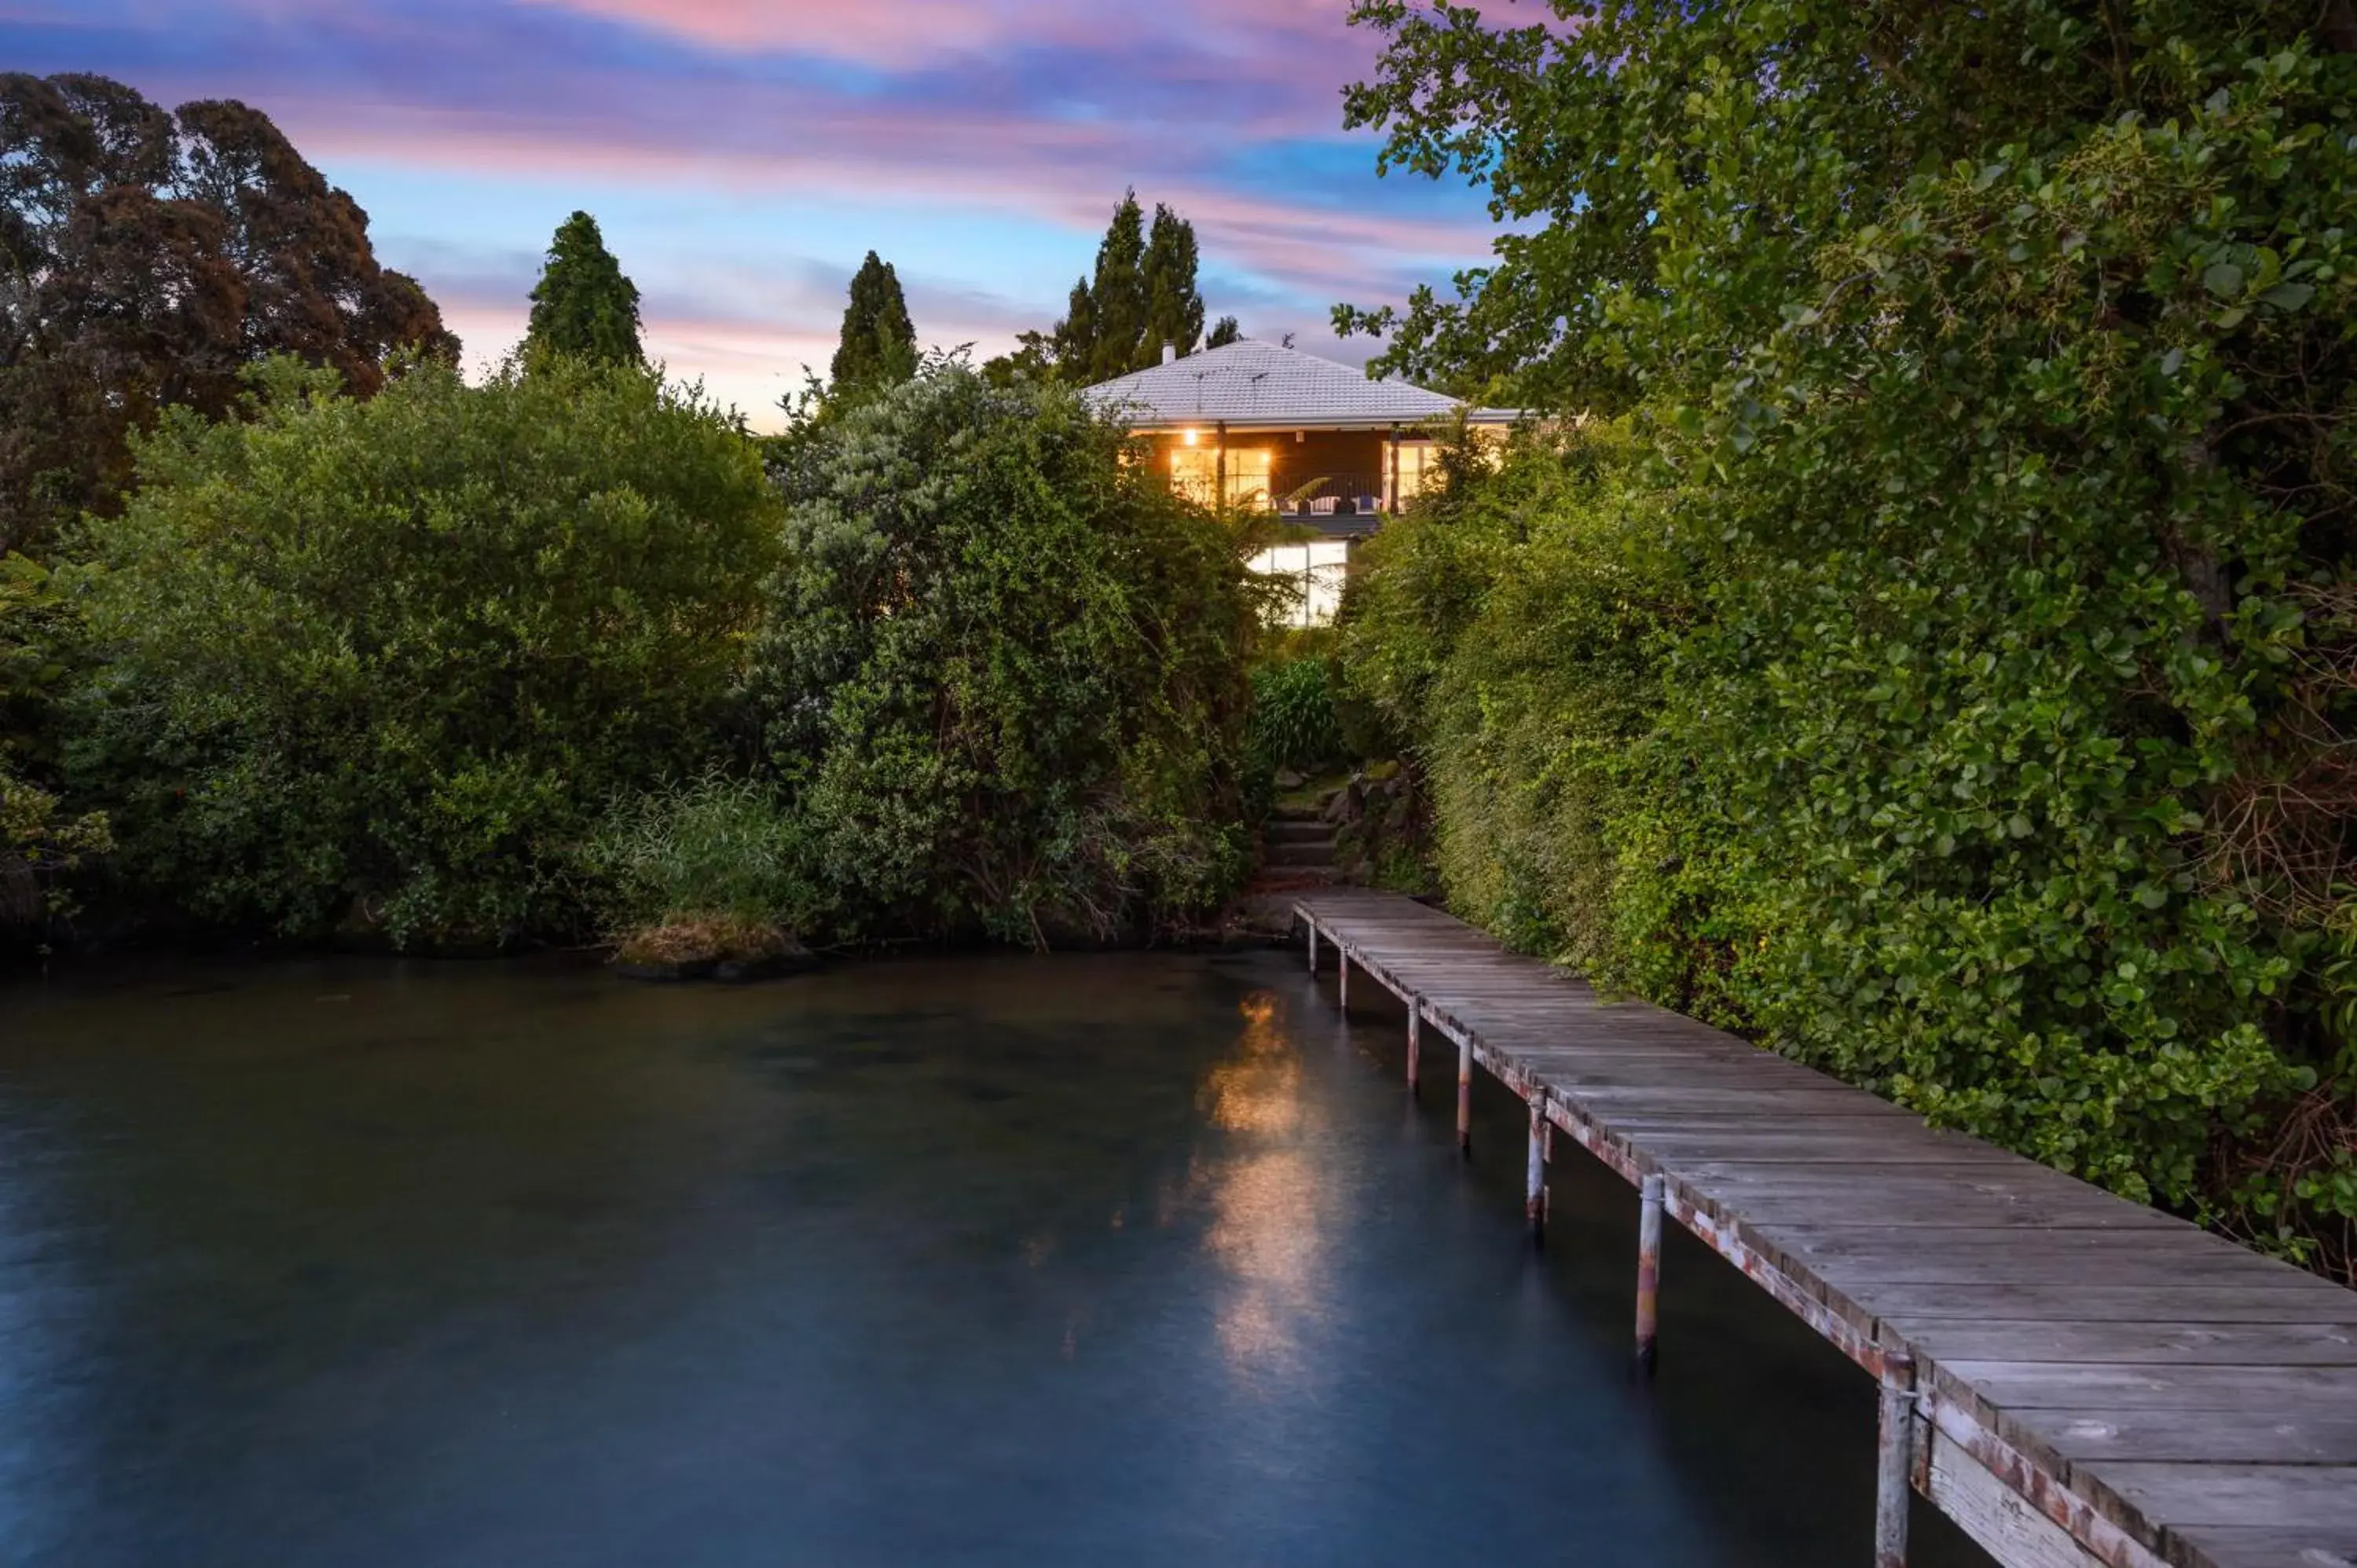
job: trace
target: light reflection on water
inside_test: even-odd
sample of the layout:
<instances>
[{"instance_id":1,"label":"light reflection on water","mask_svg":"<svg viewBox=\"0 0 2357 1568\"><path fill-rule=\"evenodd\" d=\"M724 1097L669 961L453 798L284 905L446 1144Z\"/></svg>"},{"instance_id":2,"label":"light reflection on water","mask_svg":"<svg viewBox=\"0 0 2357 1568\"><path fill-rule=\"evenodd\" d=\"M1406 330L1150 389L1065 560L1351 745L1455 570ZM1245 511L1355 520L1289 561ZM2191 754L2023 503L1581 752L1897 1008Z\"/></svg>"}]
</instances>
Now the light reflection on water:
<instances>
[{"instance_id":1,"label":"light reflection on water","mask_svg":"<svg viewBox=\"0 0 2357 1568\"><path fill-rule=\"evenodd\" d=\"M51 986L0 985L0 1561L14 1564L355 1565L1096 1563L1431 1564L1497 1558L1774 1568L1861 1559L1870 1504L1871 1390L1717 1263L1674 1240L1667 1267L1663 1378L1641 1392L1624 1376L1631 1201L1612 1177L1558 1167L1556 1241L1535 1258L1519 1237L1520 1130L1509 1106L1483 1102L1473 1165L1457 1159L1446 1105L1404 1108L1394 1026L1342 1027L1293 961L1253 956L938 960L858 966L769 989L636 989L569 966L326 963L93 973ZM1934 1536L1920 1568L1964 1560Z\"/></svg>"},{"instance_id":2,"label":"light reflection on water","mask_svg":"<svg viewBox=\"0 0 2357 1568\"><path fill-rule=\"evenodd\" d=\"M1209 1104L1211 1124L1232 1135L1215 1178L1206 1175L1212 1219L1205 1239L1207 1249L1227 1277L1219 1305L1219 1337L1232 1374L1251 1384L1305 1377L1299 1330L1305 1321L1318 1316L1329 1285L1320 1272L1322 1242L1337 1194L1314 1155L1317 1140L1305 1138L1318 1110L1305 1091L1302 1058L1277 1024L1277 1001L1266 993L1254 993L1238 1005L1242 1025L1232 1058L1207 1069L1200 1100Z\"/></svg>"}]
</instances>

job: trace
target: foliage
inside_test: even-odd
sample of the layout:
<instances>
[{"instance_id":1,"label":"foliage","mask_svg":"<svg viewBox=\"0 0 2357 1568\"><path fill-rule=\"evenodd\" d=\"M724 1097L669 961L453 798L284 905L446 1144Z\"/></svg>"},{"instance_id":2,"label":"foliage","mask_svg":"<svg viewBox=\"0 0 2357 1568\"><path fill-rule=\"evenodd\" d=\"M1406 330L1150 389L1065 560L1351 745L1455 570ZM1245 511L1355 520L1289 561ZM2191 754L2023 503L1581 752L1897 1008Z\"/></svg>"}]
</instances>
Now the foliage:
<instances>
[{"instance_id":1,"label":"foliage","mask_svg":"<svg viewBox=\"0 0 2357 1568\"><path fill-rule=\"evenodd\" d=\"M368 218L346 193L329 187L263 114L235 102L194 102L168 113L124 85L96 76L0 74L0 553L36 546L84 509L112 509L130 471L126 435L151 424L160 407L187 405L218 416L233 408L242 370L265 355L283 352L338 371L349 391L364 397L382 384L389 358L403 350L456 361L458 348L415 281L378 266L368 236Z\"/></svg>"},{"instance_id":2,"label":"foliage","mask_svg":"<svg viewBox=\"0 0 2357 1568\"><path fill-rule=\"evenodd\" d=\"M1625 405L1652 462L1516 499L1517 467L1484 481L1495 525L1450 530L1445 504L1376 545L1352 674L1411 725L1437 777L1444 872L1467 908L1634 989L1703 1010L1952 1123L2341 1270L2352 1216L2349 972L2335 957L2352 817L2351 464L2357 307L2346 215L2357 207L2357 29L2346 6L2163 2L2126 10L2033 0L1967 9L1791 1L1753 6L1557 5L1565 25L1491 30L1461 7L1359 6L1392 39L1381 80L1351 94L1353 118L1389 126L1393 164L1480 178L1515 231L1451 304L1421 295L1403 317L1340 315L1398 335L1383 365L1549 405ZM1596 631L1641 630L1618 667Z\"/></svg>"},{"instance_id":3,"label":"foliage","mask_svg":"<svg viewBox=\"0 0 2357 1568\"><path fill-rule=\"evenodd\" d=\"M1683 897L1659 876L1619 864L1612 835L1641 824L1652 795L1645 766L1663 694L1663 666L1691 613L1695 585L1662 542L1675 498L1648 480L1641 446L1624 425L1594 423L1566 433L1526 433L1494 464L1468 442L1451 451L1433 492L1368 542L1342 616L1343 665L1351 689L1372 702L1410 735L1435 813L1434 869L1454 906L1519 946L1577 964L1609 984L1633 984L1652 944L1669 940ZM1711 1011L1681 972L1639 987L1686 1007Z\"/></svg>"},{"instance_id":4,"label":"foliage","mask_svg":"<svg viewBox=\"0 0 2357 1568\"><path fill-rule=\"evenodd\" d=\"M918 361L915 330L895 270L871 250L850 284L849 299L841 327L838 348L831 364L832 392L838 398L858 399L913 376Z\"/></svg>"},{"instance_id":5,"label":"foliage","mask_svg":"<svg viewBox=\"0 0 2357 1568\"><path fill-rule=\"evenodd\" d=\"M1222 317L1211 329L1202 346L1207 349L1222 348L1243 340L1243 334L1238 318L1232 315Z\"/></svg>"},{"instance_id":6,"label":"foliage","mask_svg":"<svg viewBox=\"0 0 2357 1568\"><path fill-rule=\"evenodd\" d=\"M1332 692L1329 660L1317 656L1258 663L1251 674L1252 709L1248 736L1252 754L1273 768L1310 773L1342 760L1342 745Z\"/></svg>"},{"instance_id":7,"label":"foliage","mask_svg":"<svg viewBox=\"0 0 2357 1568\"><path fill-rule=\"evenodd\" d=\"M33 781L53 761L43 744L51 733L53 696L68 671L58 654L67 637L64 608L48 573L23 556L0 556L0 939L38 930L48 917L69 911L58 879L78 868L84 855L103 854L112 845L103 814L67 815L57 794Z\"/></svg>"},{"instance_id":8,"label":"foliage","mask_svg":"<svg viewBox=\"0 0 2357 1568\"><path fill-rule=\"evenodd\" d=\"M756 605L756 586L776 560L777 507L753 450L730 420L644 371L549 358L470 390L449 370L425 367L362 403L284 361L270 366L251 424L215 424L176 412L138 448L142 488L121 519L92 521L81 540L96 671L79 696L70 774L83 794L116 811L122 877L217 922L311 936L342 924L413 943L479 943L570 929L581 915L567 857L614 794L699 763L708 753Z\"/></svg>"},{"instance_id":9,"label":"foliage","mask_svg":"<svg viewBox=\"0 0 2357 1568\"><path fill-rule=\"evenodd\" d=\"M604 244L598 224L589 213L576 210L554 233L543 271L531 294L533 304L524 348L527 360L556 355L614 367L642 364L639 291Z\"/></svg>"},{"instance_id":10,"label":"foliage","mask_svg":"<svg viewBox=\"0 0 2357 1568\"><path fill-rule=\"evenodd\" d=\"M616 934L717 920L746 928L795 923L798 908L807 900L800 875L804 862L788 817L769 785L713 771L685 782L668 783L621 798L610 810L584 854L585 865L604 888L608 928Z\"/></svg>"},{"instance_id":11,"label":"foliage","mask_svg":"<svg viewBox=\"0 0 2357 1568\"><path fill-rule=\"evenodd\" d=\"M786 441L778 470L789 505L789 564L772 582L751 685L817 891L809 928L838 939L976 934L1025 942L1108 939L1215 904L1243 869L1238 773L1248 701L1242 659L1254 623L1238 558L1216 520L1175 497L1069 389L1027 383L1004 391L955 360L930 361L912 381Z\"/></svg>"}]
</instances>

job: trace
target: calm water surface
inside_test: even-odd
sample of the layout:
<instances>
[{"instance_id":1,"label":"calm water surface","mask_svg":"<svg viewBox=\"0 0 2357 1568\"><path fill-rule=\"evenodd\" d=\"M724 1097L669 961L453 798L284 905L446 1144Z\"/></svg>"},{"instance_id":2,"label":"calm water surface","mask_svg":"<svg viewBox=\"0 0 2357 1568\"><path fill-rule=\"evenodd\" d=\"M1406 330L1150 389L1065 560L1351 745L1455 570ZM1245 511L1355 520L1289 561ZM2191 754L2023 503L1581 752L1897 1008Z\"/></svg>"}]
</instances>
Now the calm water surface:
<instances>
[{"instance_id":1,"label":"calm water surface","mask_svg":"<svg viewBox=\"0 0 2357 1568\"><path fill-rule=\"evenodd\" d=\"M1664 1364L1650 1391L1626 1375L1635 1199L1566 1145L1548 1250L1535 1256L1520 1235L1521 1113L1502 1094L1482 1100L1474 1162L1460 1163L1437 1095L1413 1111L1398 1086L1400 1025L1376 1012L1346 1028L1292 958L1259 955L932 960L872 964L760 989L632 988L571 964L142 967L0 985L0 1563L185 1568L877 1564L1863 1564L1872 1509L1870 1384L1680 1232L1664 1260ZM1976 1561L1918 1509L1921 1568Z\"/></svg>"}]
</instances>

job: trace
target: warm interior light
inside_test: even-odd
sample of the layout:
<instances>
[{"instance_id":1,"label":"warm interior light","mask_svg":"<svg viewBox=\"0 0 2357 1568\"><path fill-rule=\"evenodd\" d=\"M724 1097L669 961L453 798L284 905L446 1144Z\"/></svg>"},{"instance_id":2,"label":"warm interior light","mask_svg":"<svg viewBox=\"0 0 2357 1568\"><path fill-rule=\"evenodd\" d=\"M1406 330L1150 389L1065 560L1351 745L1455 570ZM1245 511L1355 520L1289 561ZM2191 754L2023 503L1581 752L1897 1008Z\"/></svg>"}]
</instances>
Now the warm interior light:
<instances>
[{"instance_id":1,"label":"warm interior light","mask_svg":"<svg viewBox=\"0 0 2357 1568\"><path fill-rule=\"evenodd\" d=\"M1191 428L1186 430L1183 435L1184 444L1189 446L1195 446L1198 443L1199 435L1197 431Z\"/></svg>"}]
</instances>

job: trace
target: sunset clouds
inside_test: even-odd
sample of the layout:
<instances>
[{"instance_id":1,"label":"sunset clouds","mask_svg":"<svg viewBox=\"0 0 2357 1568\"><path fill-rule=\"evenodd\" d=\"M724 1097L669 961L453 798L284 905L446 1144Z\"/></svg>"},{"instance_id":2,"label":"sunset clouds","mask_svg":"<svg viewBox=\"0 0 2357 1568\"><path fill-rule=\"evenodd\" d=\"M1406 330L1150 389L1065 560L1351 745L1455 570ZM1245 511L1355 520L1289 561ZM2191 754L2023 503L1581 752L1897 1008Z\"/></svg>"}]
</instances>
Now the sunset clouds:
<instances>
[{"instance_id":1,"label":"sunset clouds","mask_svg":"<svg viewBox=\"0 0 2357 1568\"><path fill-rule=\"evenodd\" d=\"M1185 211L1202 237L1206 300L1260 336L1297 331L1316 347L1331 303L1388 300L1487 253L1487 217L1464 192L1373 175L1373 139L1340 131L1341 85L1372 70L1373 38L1343 24L1344 0L0 0L0 55L13 70L101 71L164 101L236 96L261 107L371 213L381 256L424 279L478 358L513 341L542 245L574 207L590 209L645 294L650 348L758 415L829 352L847 277L870 246L897 263L924 339L996 351L1021 328L1049 324L1125 186Z\"/></svg>"}]
</instances>

